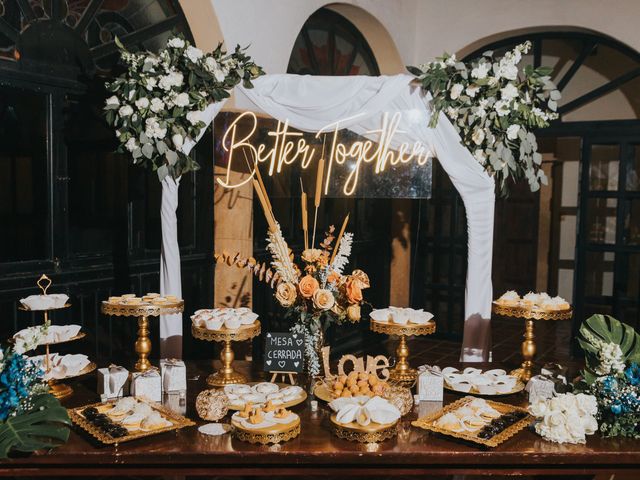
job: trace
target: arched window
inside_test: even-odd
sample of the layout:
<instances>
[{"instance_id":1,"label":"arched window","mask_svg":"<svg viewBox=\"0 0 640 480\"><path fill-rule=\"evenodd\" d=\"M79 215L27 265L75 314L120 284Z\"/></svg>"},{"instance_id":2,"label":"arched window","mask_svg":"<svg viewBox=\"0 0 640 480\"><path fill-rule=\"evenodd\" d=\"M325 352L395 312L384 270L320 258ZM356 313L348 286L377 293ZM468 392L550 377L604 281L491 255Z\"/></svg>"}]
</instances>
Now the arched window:
<instances>
[{"instance_id":1,"label":"arched window","mask_svg":"<svg viewBox=\"0 0 640 480\"><path fill-rule=\"evenodd\" d=\"M376 60L366 40L357 28L343 16L326 8L321 8L312 14L306 21L296 39L290 58L287 73L318 75L371 75L376 76L380 74Z\"/></svg>"},{"instance_id":2,"label":"arched window","mask_svg":"<svg viewBox=\"0 0 640 480\"><path fill-rule=\"evenodd\" d=\"M548 128L536 132L545 170L552 185L533 195L525 185L512 186L510 198L497 201L493 276L494 292L498 295L508 288L525 291L539 289L571 299L575 312L573 329L577 329L582 320L593 313L609 313L636 327L640 324L640 205L640 95L640 53L611 38L589 32L540 31L508 38L484 45L465 57L466 61L474 58L491 49L497 57L525 40L532 41L532 49L524 58L524 64L553 67L553 80L562 94L558 110L562 117ZM425 247L442 253L417 288L435 292L446 275L436 274L436 267L444 267L450 278L457 278L460 272L455 269L460 255L466 253L466 227L462 202L437 163L434 172L434 186L428 221L434 231L449 232L442 238L434 236L422 240ZM449 303L463 295L463 286L451 281L441 290L442 300ZM456 314L450 324L459 326L464 318Z\"/></svg>"},{"instance_id":3,"label":"arched window","mask_svg":"<svg viewBox=\"0 0 640 480\"><path fill-rule=\"evenodd\" d=\"M92 356L106 356L119 349L118 330L134 326L101 318L96 306L111 291L158 291L159 213L160 189L156 176L131 165L130 159L116 153L115 134L103 119L104 81L119 70L115 35L130 49L158 50L174 30L191 36L177 0L0 0L0 218L3 226L0 241L0 315L14 322L3 322L3 338L30 321L28 314L17 314L17 299L32 293L33 281L42 273L52 276L58 291L68 291L75 307L57 315L68 315L67 323L85 324L93 341L86 344ZM187 175L182 179L180 193L180 242L187 267L185 292L204 301L211 296L209 253L211 245L212 218L206 179L211 166L204 163L204 176ZM190 268L189 254L200 255Z\"/></svg>"}]
</instances>

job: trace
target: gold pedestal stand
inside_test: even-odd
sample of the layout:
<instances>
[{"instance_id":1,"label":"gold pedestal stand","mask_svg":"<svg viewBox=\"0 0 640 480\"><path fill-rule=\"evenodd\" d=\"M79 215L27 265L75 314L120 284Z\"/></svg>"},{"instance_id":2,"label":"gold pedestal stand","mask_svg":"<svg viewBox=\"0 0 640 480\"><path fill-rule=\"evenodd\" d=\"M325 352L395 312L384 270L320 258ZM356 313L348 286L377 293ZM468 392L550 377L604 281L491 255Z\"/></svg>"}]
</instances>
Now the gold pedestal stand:
<instances>
[{"instance_id":1,"label":"gold pedestal stand","mask_svg":"<svg viewBox=\"0 0 640 480\"><path fill-rule=\"evenodd\" d=\"M566 320L572 318L573 312L571 308L557 311L549 311L538 309L534 307L514 306L506 306L493 302L492 308L492 312L497 315L514 318L521 318L525 320L525 327L524 340L521 346L521 350L523 358L523 362L520 368L511 372L511 374L519 377L523 383L528 382L533 375L533 369L536 350L534 327L534 320Z\"/></svg>"},{"instance_id":2,"label":"gold pedestal stand","mask_svg":"<svg viewBox=\"0 0 640 480\"><path fill-rule=\"evenodd\" d=\"M249 340L255 337L261 333L261 325L257 319L252 325L243 325L237 329L230 330L224 327L219 330L210 330L192 325L192 334L194 338L206 341L224 342L224 346L220 354L220 358L222 362L222 368L215 373L211 374L207 377L207 384L216 387L232 384L247 383L247 378L242 374L235 371L233 367L234 353L231 347L231 342L236 342Z\"/></svg>"},{"instance_id":3,"label":"gold pedestal stand","mask_svg":"<svg viewBox=\"0 0 640 480\"><path fill-rule=\"evenodd\" d=\"M370 323L370 328L373 332L391 335L397 335L401 338L396 351L398 359L396 365L390 374L390 380L403 386L412 387L416 380L417 376L417 370L413 369L408 362L409 350L406 338L412 336L416 336L433 334L436 330L436 326L435 322L431 321L426 324L396 324L388 322L378 322L372 319Z\"/></svg>"},{"instance_id":4,"label":"gold pedestal stand","mask_svg":"<svg viewBox=\"0 0 640 480\"><path fill-rule=\"evenodd\" d=\"M101 310L103 314L111 316L134 317L138 317L138 329L137 333L138 337L135 343L135 352L139 355L134 367L137 371L143 372L151 368L151 364L148 358L152 348L151 341L149 337L149 317L157 317L161 315L169 315L183 312L184 308L184 301L181 300L176 302L165 302L161 304L154 304L150 302L143 302L136 304L129 304L111 303L107 301L102 301Z\"/></svg>"},{"instance_id":5,"label":"gold pedestal stand","mask_svg":"<svg viewBox=\"0 0 640 480\"><path fill-rule=\"evenodd\" d=\"M49 379L48 382L50 392L55 398L60 399L70 396L73 392L73 387L59 382L64 380L81 376L91 372L96 369L96 364L92 362L81 371L74 375L70 375L62 379ZM85 337L86 333L79 333L75 336L63 341L42 344L45 346L44 366L46 375L51 371L50 353L50 346L79 340ZM50 326L49 311L69 308L72 305L66 302L64 306L58 307L54 307L43 310L32 310L22 304L19 309L23 311L36 312L38 311L43 313L43 325L47 327ZM51 286L52 282L50 278L43 274L36 283L43 295L47 295L47 289Z\"/></svg>"}]
</instances>

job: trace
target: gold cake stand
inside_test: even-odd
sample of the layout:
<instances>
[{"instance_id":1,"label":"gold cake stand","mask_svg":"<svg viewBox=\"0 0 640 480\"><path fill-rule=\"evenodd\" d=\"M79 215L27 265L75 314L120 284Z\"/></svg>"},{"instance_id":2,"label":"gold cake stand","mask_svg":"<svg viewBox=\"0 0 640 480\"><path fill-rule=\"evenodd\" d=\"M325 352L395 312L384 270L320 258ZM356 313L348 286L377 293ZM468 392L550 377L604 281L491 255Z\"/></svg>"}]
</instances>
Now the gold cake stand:
<instances>
[{"instance_id":1,"label":"gold cake stand","mask_svg":"<svg viewBox=\"0 0 640 480\"><path fill-rule=\"evenodd\" d=\"M398 420L390 424L383 425L371 423L366 426L361 426L354 422L347 424L341 424L337 422L336 414L332 414L330 418L330 423L331 431L337 436L348 441L352 441L362 443L378 443L397 436L398 430Z\"/></svg>"},{"instance_id":2,"label":"gold cake stand","mask_svg":"<svg viewBox=\"0 0 640 480\"><path fill-rule=\"evenodd\" d=\"M412 368L408 362L409 350L406 338L412 336L419 336L433 334L436 329L436 325L434 321L430 321L426 324L404 324L404 325L387 322L379 322L371 319L370 324L370 328L373 332L390 335L398 335L400 339L396 352L398 359L396 366L390 371L390 380L400 385L411 387L415 382L417 378L417 370Z\"/></svg>"},{"instance_id":3,"label":"gold cake stand","mask_svg":"<svg viewBox=\"0 0 640 480\"><path fill-rule=\"evenodd\" d=\"M111 316L134 317L138 317L138 329L137 333L138 337L135 343L135 350L138 355L138 359L134 366L137 371L143 372L152 367L148 357L151 351L151 341L149 337L149 317L156 317L163 315L182 313L184 309L184 301L180 300L175 302L165 302L161 304L156 304L149 302L142 302L135 304L130 304L112 303L108 301L102 301L101 310L103 314Z\"/></svg>"},{"instance_id":4,"label":"gold cake stand","mask_svg":"<svg viewBox=\"0 0 640 480\"><path fill-rule=\"evenodd\" d=\"M207 385L218 387L233 384L246 383L247 379L244 375L234 370L233 363L235 356L231 346L232 342L246 341L252 339L261 333L261 324L257 319L252 325L243 325L236 329L227 329L225 326L218 330L210 330L192 325L192 334L194 338L206 341L223 342L224 346L220 354L220 358L223 365L221 369L207 377Z\"/></svg>"},{"instance_id":5,"label":"gold cake stand","mask_svg":"<svg viewBox=\"0 0 640 480\"><path fill-rule=\"evenodd\" d=\"M300 418L296 415L294 420L287 424L276 424L272 426L254 429L248 429L242 426L242 424L233 417L231 419L231 424L234 428L233 435L240 440L254 444L258 443L264 445L271 444L275 444L287 441L299 436L301 428Z\"/></svg>"},{"instance_id":6,"label":"gold cake stand","mask_svg":"<svg viewBox=\"0 0 640 480\"><path fill-rule=\"evenodd\" d=\"M60 399L70 396L73 392L73 388L67 384L61 383L64 380L81 376L91 372L96 369L96 364L92 362L75 375L71 375L61 379L48 379L49 391L55 398ZM60 341L41 344L45 347L44 367L47 374L51 371L50 350L50 346L79 340L85 337L85 333L81 332L71 338ZM32 310L24 305L19 306L19 310L31 312L43 312L43 325L48 327L51 324L48 311L65 309L70 307L71 303L65 303L63 306L50 308L42 310ZM43 273L36 283L43 295L47 295L47 291L52 283L51 279Z\"/></svg>"},{"instance_id":7,"label":"gold cake stand","mask_svg":"<svg viewBox=\"0 0 640 480\"><path fill-rule=\"evenodd\" d=\"M566 320L571 319L573 312L571 307L567 309L554 311L548 311L533 307L523 306L506 306L493 301L492 308L492 312L497 315L513 318L521 318L525 320L525 325L524 340L521 346L521 350L523 358L523 362L520 368L511 372L511 374L519 377L523 383L527 383L533 375L534 360L536 349L534 330L534 320Z\"/></svg>"}]
</instances>

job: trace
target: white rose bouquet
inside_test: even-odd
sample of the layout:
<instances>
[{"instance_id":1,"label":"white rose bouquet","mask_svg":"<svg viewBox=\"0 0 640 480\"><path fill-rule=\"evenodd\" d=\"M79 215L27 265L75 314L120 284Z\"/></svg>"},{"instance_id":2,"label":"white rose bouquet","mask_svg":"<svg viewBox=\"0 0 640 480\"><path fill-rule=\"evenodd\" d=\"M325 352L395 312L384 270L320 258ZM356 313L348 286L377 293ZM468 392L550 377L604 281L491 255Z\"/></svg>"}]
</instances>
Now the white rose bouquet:
<instances>
[{"instance_id":1,"label":"white rose bouquet","mask_svg":"<svg viewBox=\"0 0 640 480\"><path fill-rule=\"evenodd\" d=\"M548 126L550 121L559 117L556 111L560 94L550 79L551 68L526 66L523 70L518 67L524 54L531 48L530 42L525 42L507 53L499 60L494 59L491 51L485 52L480 59L467 63L458 61L455 56L446 54L435 61L414 67L407 67L412 74L416 75L424 90L432 95L431 106L433 110L430 126L434 127L437 123L440 112L446 114L462 137L462 142L489 173L495 175L501 194L508 193L507 180L511 177L515 180L525 177L532 191L538 190L541 183L546 184L546 177L541 168L542 157L537 151L537 141L531 130Z\"/></svg>"},{"instance_id":2,"label":"white rose bouquet","mask_svg":"<svg viewBox=\"0 0 640 480\"><path fill-rule=\"evenodd\" d=\"M166 47L157 54L149 52L128 52L116 37L116 42L127 71L114 80L106 84L107 89L113 95L106 99L104 110L107 123L115 128L120 152L132 154L134 164L151 167L158 175L161 180L168 175L177 178L186 172L199 169L199 165L182 150L186 140L196 140L205 126L204 110L209 105L229 97L229 92L241 81L246 88L252 88L251 80L265 73L238 45L232 54L227 55L221 44L211 53L206 53L193 46L179 34L169 40Z\"/></svg>"},{"instance_id":3,"label":"white rose bouquet","mask_svg":"<svg viewBox=\"0 0 640 480\"><path fill-rule=\"evenodd\" d=\"M539 399L530 405L529 412L536 418L535 431L544 438L553 442L562 443L586 443L586 435L592 435L599 429L596 417L598 410L597 400L593 395L565 393L557 395L549 399Z\"/></svg>"}]
</instances>

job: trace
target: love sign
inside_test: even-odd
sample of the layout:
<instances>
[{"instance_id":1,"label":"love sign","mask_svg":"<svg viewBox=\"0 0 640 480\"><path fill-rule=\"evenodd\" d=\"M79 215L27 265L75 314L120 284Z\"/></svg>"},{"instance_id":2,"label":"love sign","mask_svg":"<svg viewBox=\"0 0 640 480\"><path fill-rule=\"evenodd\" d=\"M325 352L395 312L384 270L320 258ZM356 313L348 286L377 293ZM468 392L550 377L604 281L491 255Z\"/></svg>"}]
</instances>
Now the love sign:
<instances>
[{"instance_id":1,"label":"love sign","mask_svg":"<svg viewBox=\"0 0 640 480\"><path fill-rule=\"evenodd\" d=\"M304 365L304 338L300 335L294 333L282 332L268 332L265 337L264 370L270 372L302 372Z\"/></svg>"}]
</instances>

